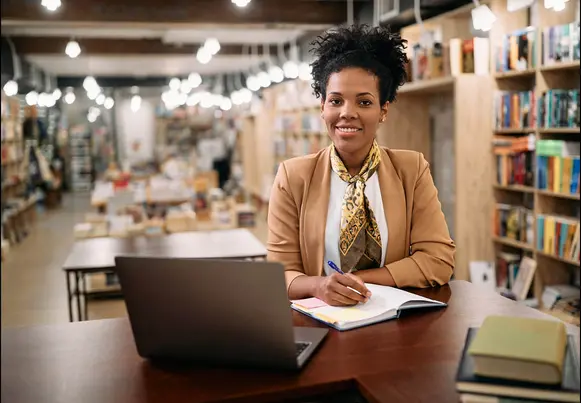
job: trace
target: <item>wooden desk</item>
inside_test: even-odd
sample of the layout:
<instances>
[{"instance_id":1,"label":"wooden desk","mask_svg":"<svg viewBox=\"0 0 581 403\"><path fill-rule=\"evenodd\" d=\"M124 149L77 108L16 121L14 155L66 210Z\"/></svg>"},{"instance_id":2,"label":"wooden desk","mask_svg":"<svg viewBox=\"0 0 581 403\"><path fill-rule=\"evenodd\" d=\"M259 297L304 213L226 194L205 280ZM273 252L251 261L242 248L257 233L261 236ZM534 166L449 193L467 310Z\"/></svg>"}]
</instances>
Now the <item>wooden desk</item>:
<instances>
[{"instance_id":1,"label":"wooden desk","mask_svg":"<svg viewBox=\"0 0 581 403\"><path fill-rule=\"evenodd\" d=\"M92 273L112 272L115 267L114 257L121 255L132 255L162 257L183 258L242 259L253 259L266 257L266 248L248 229L233 229L230 230L185 232L156 237L114 238L99 238L80 240L75 242L69 255L63 266L66 278L69 315L69 321L73 322L73 299L75 299L77 311L77 320L83 320L87 318L87 304L86 275ZM81 309L81 296L83 301Z\"/></svg>"},{"instance_id":2,"label":"wooden desk","mask_svg":"<svg viewBox=\"0 0 581 403\"><path fill-rule=\"evenodd\" d=\"M254 402L283 401L290 398L304 398L357 389L372 403L414 402L458 402L454 382L455 373L467 331L470 326L479 326L487 315L497 314L555 319L536 310L522 306L489 291L484 291L467 282L456 281L440 289L424 290L417 293L449 303L445 309L409 313L396 320L342 333L332 329L320 348L300 373L290 373L212 368L161 367L155 366L137 355L128 319L103 320L51 326L2 330L2 400L14 403L78 403L95 403ZM301 314L293 312L294 325L319 327L323 325ZM568 330L579 339L579 328L568 325Z\"/></svg>"}]
</instances>

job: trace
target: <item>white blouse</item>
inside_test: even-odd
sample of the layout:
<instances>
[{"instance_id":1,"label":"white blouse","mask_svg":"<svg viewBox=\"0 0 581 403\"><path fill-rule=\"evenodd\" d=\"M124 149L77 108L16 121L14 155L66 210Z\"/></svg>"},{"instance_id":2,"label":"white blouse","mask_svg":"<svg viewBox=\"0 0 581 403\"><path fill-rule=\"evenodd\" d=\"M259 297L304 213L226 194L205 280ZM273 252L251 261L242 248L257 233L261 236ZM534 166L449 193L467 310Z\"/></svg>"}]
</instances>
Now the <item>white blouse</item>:
<instances>
[{"instance_id":1,"label":"white blouse","mask_svg":"<svg viewBox=\"0 0 581 403\"><path fill-rule=\"evenodd\" d=\"M339 245L342 204L347 185L333 170L331 177L330 193L326 225L325 238L324 271L327 276L334 272L327 264L328 260L334 262L337 267L341 268ZM379 181L376 171L366 182L365 193L369 201L370 207L374 213L380 233L382 246L381 261L381 266L385 265L385 259L388 241L388 229L384 211Z\"/></svg>"}]
</instances>

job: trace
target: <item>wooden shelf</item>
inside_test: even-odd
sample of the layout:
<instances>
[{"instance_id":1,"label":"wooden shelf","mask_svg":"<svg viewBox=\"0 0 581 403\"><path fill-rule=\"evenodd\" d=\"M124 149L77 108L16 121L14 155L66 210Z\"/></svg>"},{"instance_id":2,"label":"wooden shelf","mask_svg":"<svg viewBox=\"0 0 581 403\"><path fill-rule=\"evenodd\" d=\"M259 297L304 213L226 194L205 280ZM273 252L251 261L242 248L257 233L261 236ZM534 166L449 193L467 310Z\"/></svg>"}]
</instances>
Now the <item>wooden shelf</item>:
<instances>
[{"instance_id":1,"label":"wooden shelf","mask_svg":"<svg viewBox=\"0 0 581 403\"><path fill-rule=\"evenodd\" d=\"M561 63L548 66L541 66L539 70L542 72L559 72L571 70L578 70L580 67L580 61L575 61L573 62Z\"/></svg>"},{"instance_id":2,"label":"wooden shelf","mask_svg":"<svg viewBox=\"0 0 581 403\"><path fill-rule=\"evenodd\" d=\"M581 199L579 194L570 194L547 191L547 190L536 189L536 192L540 195L550 197L565 199L575 200L579 200Z\"/></svg>"},{"instance_id":3,"label":"wooden shelf","mask_svg":"<svg viewBox=\"0 0 581 403\"><path fill-rule=\"evenodd\" d=\"M496 189L500 190L504 190L513 192L530 193L534 193L536 189L534 187L519 185L503 185L495 184L492 186Z\"/></svg>"},{"instance_id":4,"label":"wooden shelf","mask_svg":"<svg viewBox=\"0 0 581 403\"><path fill-rule=\"evenodd\" d=\"M535 133L536 129L532 128L513 129L509 128L502 128L498 129L494 129L494 133L497 134L503 135L510 134L528 134Z\"/></svg>"},{"instance_id":5,"label":"wooden shelf","mask_svg":"<svg viewBox=\"0 0 581 403\"><path fill-rule=\"evenodd\" d=\"M432 93L437 93L449 91L452 91L454 87L455 79L454 77L442 77L444 78L439 78L406 83L398 90L398 94Z\"/></svg>"},{"instance_id":6,"label":"wooden shelf","mask_svg":"<svg viewBox=\"0 0 581 403\"><path fill-rule=\"evenodd\" d=\"M580 128L540 128L539 130L538 128L538 133L543 134L580 134Z\"/></svg>"},{"instance_id":7,"label":"wooden shelf","mask_svg":"<svg viewBox=\"0 0 581 403\"><path fill-rule=\"evenodd\" d=\"M534 249L533 246L519 241L504 237L493 237L493 241L497 243L509 246L527 251L531 251L531 253Z\"/></svg>"},{"instance_id":8,"label":"wooden shelf","mask_svg":"<svg viewBox=\"0 0 581 403\"><path fill-rule=\"evenodd\" d=\"M494 74L494 78L498 80L516 78L530 78L534 77L536 73L536 69L526 69L528 70L516 71L511 71L496 73Z\"/></svg>"},{"instance_id":9,"label":"wooden shelf","mask_svg":"<svg viewBox=\"0 0 581 403\"><path fill-rule=\"evenodd\" d=\"M579 267L580 267L580 263L570 259L565 258L552 254L546 253L542 251L537 250L536 253L539 255L555 260L562 262Z\"/></svg>"}]
</instances>

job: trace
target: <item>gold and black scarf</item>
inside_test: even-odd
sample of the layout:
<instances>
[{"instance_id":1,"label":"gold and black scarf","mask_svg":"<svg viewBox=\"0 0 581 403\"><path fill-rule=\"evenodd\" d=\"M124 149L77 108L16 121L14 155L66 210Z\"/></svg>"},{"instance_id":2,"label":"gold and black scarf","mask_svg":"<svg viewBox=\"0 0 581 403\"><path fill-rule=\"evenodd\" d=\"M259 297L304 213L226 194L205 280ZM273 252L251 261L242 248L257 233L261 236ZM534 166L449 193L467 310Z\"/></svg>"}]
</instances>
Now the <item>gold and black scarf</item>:
<instances>
[{"instance_id":1,"label":"gold and black scarf","mask_svg":"<svg viewBox=\"0 0 581 403\"><path fill-rule=\"evenodd\" d=\"M372 147L366 158L358 175L351 176L338 154L334 146L331 146L331 165L333 170L342 180L348 184L343 200L342 207L339 245L341 268L344 273L380 267L382 254L381 237L375 217L365 193L366 182L376 171L380 162L380 149L375 140Z\"/></svg>"}]
</instances>

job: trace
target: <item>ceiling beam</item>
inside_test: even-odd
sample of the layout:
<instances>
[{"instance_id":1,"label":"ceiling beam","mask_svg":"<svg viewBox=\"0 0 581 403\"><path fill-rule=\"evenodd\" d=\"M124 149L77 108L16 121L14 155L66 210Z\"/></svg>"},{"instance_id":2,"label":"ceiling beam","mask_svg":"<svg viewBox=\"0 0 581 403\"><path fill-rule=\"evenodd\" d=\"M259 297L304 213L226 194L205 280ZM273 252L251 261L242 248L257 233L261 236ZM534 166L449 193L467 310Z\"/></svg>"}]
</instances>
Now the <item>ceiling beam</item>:
<instances>
[{"instance_id":1,"label":"ceiling beam","mask_svg":"<svg viewBox=\"0 0 581 403\"><path fill-rule=\"evenodd\" d=\"M191 55L196 53L201 44L176 45L164 43L159 39L117 39L95 38L77 38L82 50L82 55ZM18 36L10 37L18 54L29 55L29 54L44 55L64 54L65 49L70 38L56 37L39 37ZM250 53L250 47L240 44L222 44L219 55L242 55ZM269 52L274 58L277 54L278 50L276 45L270 45ZM258 46L258 53L263 54L263 46Z\"/></svg>"},{"instance_id":2,"label":"ceiling beam","mask_svg":"<svg viewBox=\"0 0 581 403\"><path fill-rule=\"evenodd\" d=\"M329 24L334 25L344 23L348 17L346 3L333 1L295 0L253 0L246 8L238 8L229 0L125 0L85 0L63 1L63 6L54 12L50 12L40 5L40 1L2 0L0 10L3 22L13 20L20 21L55 22L101 23L160 24L275 24Z\"/></svg>"}]
</instances>

